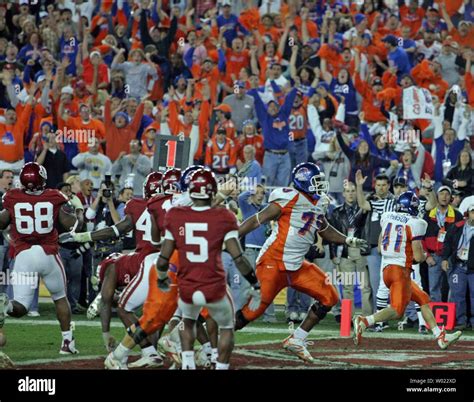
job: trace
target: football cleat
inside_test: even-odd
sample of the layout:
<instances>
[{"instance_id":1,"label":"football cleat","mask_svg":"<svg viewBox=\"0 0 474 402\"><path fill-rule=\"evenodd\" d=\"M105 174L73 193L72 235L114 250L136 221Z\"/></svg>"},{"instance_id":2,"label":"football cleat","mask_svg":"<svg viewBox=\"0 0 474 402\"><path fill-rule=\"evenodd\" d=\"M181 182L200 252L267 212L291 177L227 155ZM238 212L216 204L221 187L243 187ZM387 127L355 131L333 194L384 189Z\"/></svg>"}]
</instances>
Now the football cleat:
<instances>
[{"instance_id":1,"label":"football cleat","mask_svg":"<svg viewBox=\"0 0 474 402\"><path fill-rule=\"evenodd\" d=\"M196 361L196 365L197 367L210 368L211 366L211 358L212 354L208 354L203 350L203 346L197 351L195 361Z\"/></svg>"},{"instance_id":2,"label":"football cleat","mask_svg":"<svg viewBox=\"0 0 474 402\"><path fill-rule=\"evenodd\" d=\"M444 327L443 327L440 334L437 339L439 347L443 350L447 349L450 345L456 342L461 337L462 333L462 331L458 331L450 334L446 333L446 331Z\"/></svg>"},{"instance_id":3,"label":"football cleat","mask_svg":"<svg viewBox=\"0 0 474 402\"><path fill-rule=\"evenodd\" d=\"M71 341L67 340L63 340L61 348L59 352L60 354L64 355L79 354L79 352L75 347L75 342L74 337Z\"/></svg>"},{"instance_id":4,"label":"football cleat","mask_svg":"<svg viewBox=\"0 0 474 402\"><path fill-rule=\"evenodd\" d=\"M353 320L353 340L355 345L359 345L361 341L363 331L368 327L368 323L365 317L361 316L355 316Z\"/></svg>"},{"instance_id":5,"label":"football cleat","mask_svg":"<svg viewBox=\"0 0 474 402\"><path fill-rule=\"evenodd\" d=\"M93 320L99 313L101 305L102 297L100 293L89 306L87 310L87 317L89 320Z\"/></svg>"},{"instance_id":6,"label":"football cleat","mask_svg":"<svg viewBox=\"0 0 474 402\"><path fill-rule=\"evenodd\" d=\"M0 293L0 328L3 328L5 322L7 306L8 306L8 297L6 293Z\"/></svg>"},{"instance_id":7,"label":"football cleat","mask_svg":"<svg viewBox=\"0 0 474 402\"><path fill-rule=\"evenodd\" d=\"M420 325L418 329L418 332L421 334L429 334L429 332L426 326L424 325Z\"/></svg>"},{"instance_id":8,"label":"football cleat","mask_svg":"<svg viewBox=\"0 0 474 402\"><path fill-rule=\"evenodd\" d=\"M314 342L310 342L300 339L296 338L292 335L288 336L283 342L283 348L288 351L294 354L299 358L304 361L310 363L314 362L313 358L307 349L305 345L312 345Z\"/></svg>"},{"instance_id":9,"label":"football cleat","mask_svg":"<svg viewBox=\"0 0 474 402\"><path fill-rule=\"evenodd\" d=\"M143 356L135 362L128 364L129 369L130 368L155 368L162 367L163 365L163 360L159 355L153 354L155 355Z\"/></svg>"},{"instance_id":10,"label":"football cleat","mask_svg":"<svg viewBox=\"0 0 474 402\"><path fill-rule=\"evenodd\" d=\"M170 340L169 336L162 336L158 341L158 346L163 353L168 356L175 362L176 362L178 366L181 366L181 355L180 357L181 352L180 349L176 343Z\"/></svg>"},{"instance_id":11,"label":"football cleat","mask_svg":"<svg viewBox=\"0 0 474 402\"><path fill-rule=\"evenodd\" d=\"M105 369L112 370L128 370L127 364L116 359L112 351L107 357L104 363Z\"/></svg>"}]
</instances>

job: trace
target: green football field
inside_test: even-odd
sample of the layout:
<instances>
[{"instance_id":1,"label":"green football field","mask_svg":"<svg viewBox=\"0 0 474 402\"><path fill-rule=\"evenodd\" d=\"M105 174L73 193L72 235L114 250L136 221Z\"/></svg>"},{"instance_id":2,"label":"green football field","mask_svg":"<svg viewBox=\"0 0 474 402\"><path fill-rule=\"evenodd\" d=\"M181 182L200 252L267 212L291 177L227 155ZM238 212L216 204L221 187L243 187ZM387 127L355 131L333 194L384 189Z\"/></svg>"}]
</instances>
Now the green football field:
<instances>
[{"instance_id":1,"label":"green football field","mask_svg":"<svg viewBox=\"0 0 474 402\"><path fill-rule=\"evenodd\" d=\"M282 349L281 343L293 330L293 326L284 322L284 313L278 310L277 315L279 322L272 324L256 321L236 334L236 345L231 363L234 368L243 369L247 368L258 369L318 368L331 369L378 368L422 369L435 367L452 369L467 368L474 369L474 331L465 331L460 341L445 352L440 350L431 334L427 335L418 334L417 329L407 329L399 331L395 322L382 333L366 333L363 345L355 348L351 338L342 338L339 334L339 326L331 314L311 332L308 347L316 361L310 366ZM2 349L19 368L59 368L102 369L106 352L102 339L99 317L91 321L84 315L74 315L76 347L80 350L80 355L70 356L62 356L58 354L61 341L61 335L52 303L40 303L41 317L35 318L25 317L21 319L7 318L4 330L7 337L7 345ZM111 333L118 341L123 337L124 329L119 319L114 316L111 327ZM139 348L133 354L139 356Z\"/></svg>"}]
</instances>

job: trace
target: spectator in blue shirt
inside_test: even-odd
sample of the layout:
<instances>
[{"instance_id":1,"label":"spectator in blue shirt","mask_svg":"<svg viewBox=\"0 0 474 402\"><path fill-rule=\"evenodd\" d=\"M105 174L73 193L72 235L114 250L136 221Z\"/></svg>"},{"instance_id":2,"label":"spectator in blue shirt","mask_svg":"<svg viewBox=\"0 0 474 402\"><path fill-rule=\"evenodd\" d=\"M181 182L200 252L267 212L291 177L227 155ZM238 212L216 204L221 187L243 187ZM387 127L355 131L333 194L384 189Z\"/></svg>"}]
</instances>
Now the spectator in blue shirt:
<instances>
[{"instance_id":1,"label":"spectator in blue shirt","mask_svg":"<svg viewBox=\"0 0 474 402\"><path fill-rule=\"evenodd\" d=\"M404 49L398 47L398 38L393 35L387 35L382 40L389 52L388 59L389 67L397 67L397 79L399 83L401 77L405 75L410 73L412 67L407 54Z\"/></svg>"},{"instance_id":2,"label":"spectator in blue shirt","mask_svg":"<svg viewBox=\"0 0 474 402\"><path fill-rule=\"evenodd\" d=\"M267 105L264 104L259 94L257 89L252 89L247 93L254 98L256 114L261 126L264 139L264 145L265 151L263 165L263 173L266 178L266 184L269 186L278 186L283 187L288 185L290 179L291 167L291 162L288 150L289 144L289 118L294 100L297 94L297 89L293 88L286 96L282 107L274 100L269 101Z\"/></svg>"},{"instance_id":3,"label":"spectator in blue shirt","mask_svg":"<svg viewBox=\"0 0 474 402\"><path fill-rule=\"evenodd\" d=\"M74 35L72 28L69 24L64 27L63 35L60 39L60 59L63 60L67 57L70 63L66 69L66 75L76 75L76 58L79 51L79 46L80 44L77 39Z\"/></svg>"},{"instance_id":4,"label":"spectator in blue shirt","mask_svg":"<svg viewBox=\"0 0 474 402\"><path fill-rule=\"evenodd\" d=\"M402 35L400 39L399 37L399 45L404 49L407 54L409 58L410 64L413 66L415 63L415 58L414 58L416 51L417 46L415 41L414 40L410 38L411 34L411 30L410 26L406 25L404 25L401 29L401 33Z\"/></svg>"},{"instance_id":5,"label":"spectator in blue shirt","mask_svg":"<svg viewBox=\"0 0 474 402\"><path fill-rule=\"evenodd\" d=\"M249 144L243 148L244 161L245 161L239 169L238 175L242 178L242 184L244 189L246 190L255 188L256 185L261 183L262 174L262 170L259 162L255 160L256 149L253 145Z\"/></svg>"},{"instance_id":6,"label":"spectator in blue shirt","mask_svg":"<svg viewBox=\"0 0 474 402\"><path fill-rule=\"evenodd\" d=\"M226 41L228 47L231 48L233 39L237 37L239 32L247 36L249 33L242 25L239 21L238 17L232 13L232 8L230 0L225 0L222 4L222 14L217 17L216 20L219 30L224 27L223 31L223 35Z\"/></svg>"}]
</instances>

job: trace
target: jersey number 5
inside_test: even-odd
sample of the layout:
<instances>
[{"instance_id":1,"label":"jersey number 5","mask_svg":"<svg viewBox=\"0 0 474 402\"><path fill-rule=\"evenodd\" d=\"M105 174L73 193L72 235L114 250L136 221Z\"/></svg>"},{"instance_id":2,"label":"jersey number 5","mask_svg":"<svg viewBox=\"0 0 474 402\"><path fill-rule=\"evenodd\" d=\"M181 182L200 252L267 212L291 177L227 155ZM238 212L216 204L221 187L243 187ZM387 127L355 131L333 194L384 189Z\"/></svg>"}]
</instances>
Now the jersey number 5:
<instances>
[{"instance_id":1,"label":"jersey number 5","mask_svg":"<svg viewBox=\"0 0 474 402\"><path fill-rule=\"evenodd\" d=\"M404 226L402 225L395 225L396 238L394 247L394 251L396 252L400 252L402 240L403 238L403 232ZM382 246L384 251L387 251L388 248L390 243L391 233L392 227L392 223L388 223L384 232L382 240Z\"/></svg>"},{"instance_id":2,"label":"jersey number 5","mask_svg":"<svg viewBox=\"0 0 474 402\"><path fill-rule=\"evenodd\" d=\"M18 233L30 235L34 232L41 234L49 234L53 229L53 204L49 202L39 202L34 205L27 203L18 203L14 205L15 223ZM33 216L29 215L23 215L22 212L30 212L33 211Z\"/></svg>"},{"instance_id":3,"label":"jersey number 5","mask_svg":"<svg viewBox=\"0 0 474 402\"><path fill-rule=\"evenodd\" d=\"M198 231L203 232L208 232L208 223L185 223L185 241L186 245L194 245L199 246L199 253L189 252L191 251L186 252L186 258L191 262L198 263L202 263L208 261L208 242L206 238L201 236L195 236L194 233Z\"/></svg>"}]
</instances>

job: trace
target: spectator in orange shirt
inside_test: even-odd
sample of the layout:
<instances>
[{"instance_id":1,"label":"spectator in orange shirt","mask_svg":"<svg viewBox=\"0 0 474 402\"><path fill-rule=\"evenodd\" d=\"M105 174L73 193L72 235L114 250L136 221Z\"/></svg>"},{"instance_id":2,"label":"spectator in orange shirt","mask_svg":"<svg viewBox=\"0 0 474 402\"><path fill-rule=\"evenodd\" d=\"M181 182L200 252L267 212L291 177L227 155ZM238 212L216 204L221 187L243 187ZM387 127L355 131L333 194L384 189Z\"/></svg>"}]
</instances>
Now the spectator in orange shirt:
<instances>
[{"instance_id":1,"label":"spectator in orange shirt","mask_svg":"<svg viewBox=\"0 0 474 402\"><path fill-rule=\"evenodd\" d=\"M243 40L238 37L232 40L232 46L229 50L225 44L225 40L221 40L221 44L225 52L225 60L226 64L225 83L229 88L225 88L229 93L233 92L233 86L238 77L240 70L244 67L248 67L250 64L250 59L249 50L245 49Z\"/></svg>"},{"instance_id":2,"label":"spectator in orange shirt","mask_svg":"<svg viewBox=\"0 0 474 402\"><path fill-rule=\"evenodd\" d=\"M218 129L215 136L209 141L206 148L205 165L211 169L216 175L225 175L229 173L234 174L236 170L237 149L233 141L225 135L227 134L226 129Z\"/></svg>"},{"instance_id":3,"label":"spectator in orange shirt","mask_svg":"<svg viewBox=\"0 0 474 402\"><path fill-rule=\"evenodd\" d=\"M422 25L422 23L425 13L424 9L418 5L418 0L409 0L408 6L404 4L401 6L399 11L401 19L402 25L408 25L411 29L411 33L410 38L415 39Z\"/></svg>"},{"instance_id":4,"label":"spectator in orange shirt","mask_svg":"<svg viewBox=\"0 0 474 402\"><path fill-rule=\"evenodd\" d=\"M442 15L448 27L448 34L452 36L453 40L459 43L459 45L463 47L474 48L474 28L471 22L465 21L460 21L457 30L454 25L446 9L446 3L444 0L441 5L441 9Z\"/></svg>"},{"instance_id":5,"label":"spectator in orange shirt","mask_svg":"<svg viewBox=\"0 0 474 402\"><path fill-rule=\"evenodd\" d=\"M150 159L152 163L155 152L156 146L155 141L157 133L157 127L153 124L152 124L145 129L144 133L144 137L142 140L142 150L141 152Z\"/></svg>"},{"instance_id":6,"label":"spectator in orange shirt","mask_svg":"<svg viewBox=\"0 0 474 402\"><path fill-rule=\"evenodd\" d=\"M242 135L238 137L237 148L237 158L242 164L245 160L243 150L246 145L252 145L255 149L255 158L261 166L263 163L264 150L263 145L263 139L262 135L258 134L256 129L255 124L252 120L248 120L243 123Z\"/></svg>"},{"instance_id":7,"label":"spectator in orange shirt","mask_svg":"<svg viewBox=\"0 0 474 402\"><path fill-rule=\"evenodd\" d=\"M213 109L216 113L216 123L214 132L214 136L216 134L217 130L222 128L226 130L227 136L230 140L235 140L236 135L236 131L235 126L231 119L232 108L228 105L223 103Z\"/></svg>"},{"instance_id":8,"label":"spectator in orange shirt","mask_svg":"<svg viewBox=\"0 0 474 402\"><path fill-rule=\"evenodd\" d=\"M28 98L27 103L19 117L17 117L17 112L12 108L7 109L5 113L5 123L0 123L0 169L10 169L17 173L20 171L24 164L24 135L26 128L29 123L34 102L34 98L31 94Z\"/></svg>"}]
</instances>

